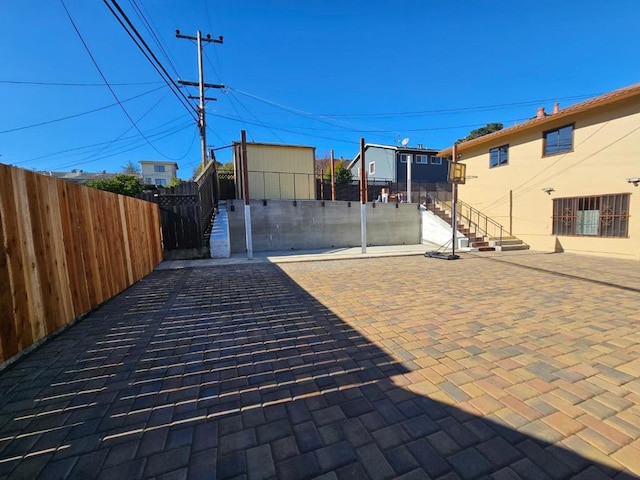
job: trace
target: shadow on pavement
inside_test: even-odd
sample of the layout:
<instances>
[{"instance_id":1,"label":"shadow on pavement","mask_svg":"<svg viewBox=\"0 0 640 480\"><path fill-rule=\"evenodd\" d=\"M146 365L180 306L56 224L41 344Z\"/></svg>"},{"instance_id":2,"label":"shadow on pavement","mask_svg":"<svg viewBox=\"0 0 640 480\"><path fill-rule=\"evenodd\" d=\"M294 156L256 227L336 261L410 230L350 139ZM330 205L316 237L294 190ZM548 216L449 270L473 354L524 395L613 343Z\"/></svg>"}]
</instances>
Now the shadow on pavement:
<instances>
[{"instance_id":1,"label":"shadow on pavement","mask_svg":"<svg viewBox=\"0 0 640 480\"><path fill-rule=\"evenodd\" d=\"M636 478L489 420L414 393L393 381L410 370L410 362L400 363L356 331L298 286L276 265L262 264L155 272L0 375L0 478L144 478L247 479L366 478L501 479Z\"/></svg>"}]
</instances>

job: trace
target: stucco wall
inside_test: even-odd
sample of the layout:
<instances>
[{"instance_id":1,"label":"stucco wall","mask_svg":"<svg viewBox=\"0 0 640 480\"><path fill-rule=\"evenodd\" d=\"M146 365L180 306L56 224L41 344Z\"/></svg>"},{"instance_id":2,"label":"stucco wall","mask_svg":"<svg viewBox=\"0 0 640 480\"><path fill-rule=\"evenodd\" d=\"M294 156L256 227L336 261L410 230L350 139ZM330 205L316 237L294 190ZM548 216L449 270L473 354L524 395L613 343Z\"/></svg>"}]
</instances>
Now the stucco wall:
<instances>
[{"instance_id":1,"label":"stucco wall","mask_svg":"<svg viewBox=\"0 0 640 480\"><path fill-rule=\"evenodd\" d=\"M345 247L361 246L360 217L361 203L335 202L325 201L323 207L321 201L297 201L295 206L291 200L268 200L266 207L262 201L251 201L251 212L253 243L253 251L271 251L304 250ZM367 206L367 245L396 245L421 243L421 221L420 212L416 205L406 204L376 204L375 209L371 202ZM240 201L227 201L227 207L231 244L231 253L245 252L244 204Z\"/></svg>"},{"instance_id":2,"label":"stucco wall","mask_svg":"<svg viewBox=\"0 0 640 480\"><path fill-rule=\"evenodd\" d=\"M534 249L547 251L562 250L578 253L640 259L640 209L637 199L640 189L627 182L626 178L640 176L640 103L635 105L611 106L546 125L542 128L497 140L461 154L461 160L467 164L467 176L478 176L459 188L459 198L507 227L513 221L513 234L520 238ZM622 193L630 193L629 238L612 238L552 236L552 207L554 198L572 197ZM543 156L542 132L571 123L575 123L573 151L551 156ZM509 164L489 169L489 148L509 144ZM550 196L541 190L546 186L555 189ZM510 220L510 189L512 193L512 216Z\"/></svg>"}]
</instances>

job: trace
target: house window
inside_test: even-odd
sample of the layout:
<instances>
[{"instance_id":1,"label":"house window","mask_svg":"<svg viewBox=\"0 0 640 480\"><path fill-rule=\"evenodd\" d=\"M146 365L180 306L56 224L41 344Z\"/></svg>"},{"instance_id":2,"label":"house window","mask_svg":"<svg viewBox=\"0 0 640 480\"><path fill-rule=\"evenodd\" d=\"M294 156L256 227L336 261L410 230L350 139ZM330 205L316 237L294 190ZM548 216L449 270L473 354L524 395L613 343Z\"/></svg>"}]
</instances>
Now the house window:
<instances>
[{"instance_id":1,"label":"house window","mask_svg":"<svg viewBox=\"0 0 640 480\"><path fill-rule=\"evenodd\" d=\"M166 179L160 178L156 178L155 180L155 184L161 186L167 185L166 184Z\"/></svg>"},{"instance_id":2,"label":"house window","mask_svg":"<svg viewBox=\"0 0 640 480\"><path fill-rule=\"evenodd\" d=\"M494 148L490 149L489 154L490 152L490 168L493 168L499 166L508 164L508 153L509 145L504 145Z\"/></svg>"},{"instance_id":3,"label":"house window","mask_svg":"<svg viewBox=\"0 0 640 480\"><path fill-rule=\"evenodd\" d=\"M368 171L369 175L374 175L375 173L375 162L370 162L369 165Z\"/></svg>"},{"instance_id":4,"label":"house window","mask_svg":"<svg viewBox=\"0 0 640 480\"><path fill-rule=\"evenodd\" d=\"M151 177L146 177L144 178L144 182L147 186L148 185L152 184L152 180Z\"/></svg>"},{"instance_id":5,"label":"house window","mask_svg":"<svg viewBox=\"0 0 640 480\"><path fill-rule=\"evenodd\" d=\"M403 163L407 163L408 159L412 158L410 154L400 154L400 162Z\"/></svg>"},{"instance_id":6,"label":"house window","mask_svg":"<svg viewBox=\"0 0 640 480\"><path fill-rule=\"evenodd\" d=\"M431 156L431 160L430 163L434 165L442 165L443 161L443 160L441 157Z\"/></svg>"},{"instance_id":7,"label":"house window","mask_svg":"<svg viewBox=\"0 0 640 480\"><path fill-rule=\"evenodd\" d=\"M629 194L614 194L609 195L582 197L577 197L554 199L553 210L553 235L576 236L617 237L627 238L628 234L629 206Z\"/></svg>"},{"instance_id":8,"label":"house window","mask_svg":"<svg viewBox=\"0 0 640 480\"><path fill-rule=\"evenodd\" d=\"M165 171L165 166L163 165L154 165L154 172L160 173L164 173Z\"/></svg>"},{"instance_id":9,"label":"house window","mask_svg":"<svg viewBox=\"0 0 640 480\"><path fill-rule=\"evenodd\" d=\"M544 156L573 151L573 135L574 125L568 125L557 129L544 132L543 136L544 142Z\"/></svg>"},{"instance_id":10,"label":"house window","mask_svg":"<svg viewBox=\"0 0 640 480\"><path fill-rule=\"evenodd\" d=\"M427 164L429 163L429 159L428 155L416 155L416 158L415 163L418 164Z\"/></svg>"}]
</instances>

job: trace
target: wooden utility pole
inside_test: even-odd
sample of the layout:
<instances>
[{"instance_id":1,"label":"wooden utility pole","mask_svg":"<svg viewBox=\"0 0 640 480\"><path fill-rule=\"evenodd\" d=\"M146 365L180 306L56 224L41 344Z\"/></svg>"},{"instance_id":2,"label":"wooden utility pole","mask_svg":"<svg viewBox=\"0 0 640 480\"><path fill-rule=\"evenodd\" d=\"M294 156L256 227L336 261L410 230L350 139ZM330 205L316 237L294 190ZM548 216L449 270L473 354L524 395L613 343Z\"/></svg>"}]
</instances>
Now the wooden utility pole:
<instances>
[{"instance_id":1,"label":"wooden utility pole","mask_svg":"<svg viewBox=\"0 0 640 480\"><path fill-rule=\"evenodd\" d=\"M331 199L334 203L336 199L335 177L335 169L334 150L331 150L330 155L330 165L331 187Z\"/></svg>"},{"instance_id":2,"label":"wooden utility pole","mask_svg":"<svg viewBox=\"0 0 640 480\"><path fill-rule=\"evenodd\" d=\"M204 75L202 49L202 42L216 43L223 44L223 37L221 36L217 39L213 39L209 33L204 39L201 33L198 29L196 37L180 34L180 30L176 30L176 37L182 39L197 40L198 57L199 77L199 82L176 80L180 85L195 86L199 87L199 97L189 96L189 98L199 99L198 113L199 115L199 128L201 140L202 170L206 167L207 155L206 128L205 101L208 100L216 101L216 98L209 97L205 97L204 88L224 88L224 85L218 84L208 84L204 82Z\"/></svg>"}]
</instances>

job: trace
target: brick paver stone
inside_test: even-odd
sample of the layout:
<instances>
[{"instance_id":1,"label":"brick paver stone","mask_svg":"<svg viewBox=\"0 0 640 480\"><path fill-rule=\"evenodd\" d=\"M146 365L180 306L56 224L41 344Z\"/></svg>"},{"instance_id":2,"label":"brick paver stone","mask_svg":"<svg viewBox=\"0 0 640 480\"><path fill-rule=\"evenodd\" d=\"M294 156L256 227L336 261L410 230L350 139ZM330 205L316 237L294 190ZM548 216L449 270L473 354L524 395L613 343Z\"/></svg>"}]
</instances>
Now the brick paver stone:
<instances>
[{"instance_id":1,"label":"brick paver stone","mask_svg":"<svg viewBox=\"0 0 640 480\"><path fill-rule=\"evenodd\" d=\"M270 264L259 262L154 272L0 374L0 480L21 478L178 479L409 479L471 480L639 478L640 474L640 272L637 261L575 256L504 252L500 254L463 254L459 261L445 262L420 256Z\"/></svg>"}]
</instances>

